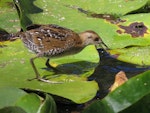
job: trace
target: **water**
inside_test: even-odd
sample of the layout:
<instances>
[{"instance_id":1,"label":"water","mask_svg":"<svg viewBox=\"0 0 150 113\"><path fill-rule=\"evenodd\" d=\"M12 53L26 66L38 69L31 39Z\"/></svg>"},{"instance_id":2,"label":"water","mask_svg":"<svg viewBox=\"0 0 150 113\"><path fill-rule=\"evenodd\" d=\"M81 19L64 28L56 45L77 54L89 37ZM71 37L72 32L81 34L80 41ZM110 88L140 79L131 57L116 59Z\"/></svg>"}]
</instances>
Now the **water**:
<instances>
[{"instance_id":1,"label":"water","mask_svg":"<svg viewBox=\"0 0 150 113\"><path fill-rule=\"evenodd\" d=\"M95 98L96 99L91 100L91 101L84 104L79 105L77 104L65 102L65 101L62 103L59 102L57 103L58 113L79 113L87 106L92 102L96 100L98 100L103 98L107 95L109 91L108 90L113 83L114 81L115 76L118 72L123 71L126 73L128 79L129 78L130 78L137 75L137 74L141 73L150 69L150 67L140 67L136 65L123 62L119 61L118 60L113 58L109 56L110 55L103 50L104 49L99 49L98 52L99 50L100 60L101 58L99 66L97 67L93 75L91 76L90 76L89 80L94 80L98 82L100 89L97 94ZM146 86L146 82L144 85Z\"/></svg>"}]
</instances>

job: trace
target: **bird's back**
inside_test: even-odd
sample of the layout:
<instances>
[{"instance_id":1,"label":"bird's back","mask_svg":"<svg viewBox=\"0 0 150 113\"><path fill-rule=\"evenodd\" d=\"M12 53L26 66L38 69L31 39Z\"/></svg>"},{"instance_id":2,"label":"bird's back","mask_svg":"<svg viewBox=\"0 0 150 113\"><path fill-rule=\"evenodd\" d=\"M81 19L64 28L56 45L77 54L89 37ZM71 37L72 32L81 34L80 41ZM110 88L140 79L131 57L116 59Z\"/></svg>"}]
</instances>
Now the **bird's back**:
<instances>
[{"instance_id":1,"label":"bird's back","mask_svg":"<svg viewBox=\"0 0 150 113\"><path fill-rule=\"evenodd\" d=\"M28 27L26 32L22 32L20 36L23 42L27 48L36 53L41 54L41 56L52 56L63 53L66 51L70 51L70 49L75 48L81 41L79 35L71 30L63 27L58 26L58 25L51 24L49 25L32 25Z\"/></svg>"}]
</instances>

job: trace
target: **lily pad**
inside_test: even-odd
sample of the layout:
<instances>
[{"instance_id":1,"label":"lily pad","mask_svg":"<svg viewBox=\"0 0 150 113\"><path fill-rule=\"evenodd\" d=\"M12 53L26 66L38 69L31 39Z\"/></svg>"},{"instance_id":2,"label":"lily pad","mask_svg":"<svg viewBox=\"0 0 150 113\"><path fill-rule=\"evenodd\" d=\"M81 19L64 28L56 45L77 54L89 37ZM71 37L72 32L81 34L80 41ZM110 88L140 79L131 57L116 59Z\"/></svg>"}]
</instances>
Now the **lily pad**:
<instances>
[{"instance_id":1,"label":"lily pad","mask_svg":"<svg viewBox=\"0 0 150 113\"><path fill-rule=\"evenodd\" d=\"M73 26L82 25L83 23L85 27L86 24L87 28L89 25L85 23L81 22L84 20L84 21L88 21L88 17L86 20L86 16L78 11L79 10L81 9L86 11L95 13L100 14L110 14L123 15L129 12L140 8L146 4L148 0L129 1L121 0L116 1L104 0L106 1L98 0L94 1L88 0L80 1L82 0L75 0L77 1L71 0L59 0L61 1L50 0L52 1L46 0L43 1L37 0L34 2L29 0L25 0L17 1L19 0L14 0L14 2L17 6L19 10L20 18L23 26L26 24L32 24L29 22L38 23L56 23L60 25L63 25L74 28ZM80 19L80 21L78 21L76 20ZM29 19L30 21L30 22L28 21ZM60 10L57 9L62 9ZM82 23L81 25L79 24Z\"/></svg>"},{"instance_id":2,"label":"lily pad","mask_svg":"<svg viewBox=\"0 0 150 113\"><path fill-rule=\"evenodd\" d=\"M40 98L35 94L26 94L26 95L20 98L16 101L15 106L17 106L23 109L28 113L31 112L36 113L37 112L39 107L40 107Z\"/></svg>"},{"instance_id":3,"label":"lily pad","mask_svg":"<svg viewBox=\"0 0 150 113\"><path fill-rule=\"evenodd\" d=\"M7 107L0 109L0 112L3 113L11 113L9 112L14 113L28 113L26 112L21 108L19 107L10 106L8 107Z\"/></svg>"},{"instance_id":4,"label":"lily pad","mask_svg":"<svg viewBox=\"0 0 150 113\"><path fill-rule=\"evenodd\" d=\"M47 94L46 97L45 101L41 104L41 108L39 109L40 113L57 113L56 107L56 103L55 102L51 96Z\"/></svg>"},{"instance_id":5,"label":"lily pad","mask_svg":"<svg viewBox=\"0 0 150 113\"><path fill-rule=\"evenodd\" d=\"M138 113L149 113L150 109L149 103L150 103L149 99L150 101L150 94L149 94L145 96L137 102L128 108L120 112L121 113L129 113L133 112Z\"/></svg>"},{"instance_id":6,"label":"lily pad","mask_svg":"<svg viewBox=\"0 0 150 113\"><path fill-rule=\"evenodd\" d=\"M150 94L150 80L149 82L150 76L150 71L148 71L134 77L130 79L125 83L116 89L112 92L107 95L104 99L97 101L90 105L87 109L82 112L84 113L116 113L120 112L125 109L132 105L133 105L145 96ZM143 104L142 102L141 104ZM138 109L137 107L136 109Z\"/></svg>"},{"instance_id":7,"label":"lily pad","mask_svg":"<svg viewBox=\"0 0 150 113\"><path fill-rule=\"evenodd\" d=\"M0 101L1 99L0 106L0 112L5 113L35 113L39 112L41 113L45 113L44 111L46 111L46 113L52 113L56 113L56 105L54 101L50 95L46 95L46 99L42 99L44 98L38 96L38 95L31 93L29 94L25 92L24 91L17 88L11 87L0 87ZM42 101L44 102L41 102Z\"/></svg>"},{"instance_id":8,"label":"lily pad","mask_svg":"<svg viewBox=\"0 0 150 113\"><path fill-rule=\"evenodd\" d=\"M86 48L80 53L76 55L71 56L67 56L63 58L52 59L50 63L60 70L64 69L62 73L56 74L51 70L46 70L45 67L45 63L46 59L43 58L35 60L35 63L41 75L42 76L46 76L52 81L54 81L65 82L61 84L54 84L44 83L36 80L30 81L26 80L35 76L35 74L33 70L29 61L30 58L35 56L35 54L29 52L23 45L23 44L19 38L18 40L11 42L7 41L3 43L4 47L0 49L0 70L1 76L0 83L0 87L5 86L12 86L20 88L24 88L28 89L41 91L67 98L77 103L82 103L87 101L91 99L95 96L98 89L98 84L94 81L86 81L86 78L91 75L94 71L99 62L99 56L97 51L94 46L90 46Z\"/></svg>"},{"instance_id":9,"label":"lily pad","mask_svg":"<svg viewBox=\"0 0 150 113\"><path fill-rule=\"evenodd\" d=\"M113 24L109 22L107 22L100 25L105 26L102 30L101 28L101 36L106 45L110 48L108 49L113 49L135 46L146 46L150 45L150 25L149 21L150 17L149 14L136 14L132 15L124 16L120 18L123 22L115 23L117 24Z\"/></svg>"},{"instance_id":10,"label":"lily pad","mask_svg":"<svg viewBox=\"0 0 150 113\"><path fill-rule=\"evenodd\" d=\"M119 60L130 63L135 64L137 64L143 66L150 66L150 46L146 46L144 47L133 47L120 49L108 50L108 51L111 55L113 58L117 58Z\"/></svg>"},{"instance_id":11,"label":"lily pad","mask_svg":"<svg viewBox=\"0 0 150 113\"><path fill-rule=\"evenodd\" d=\"M94 3L90 0L85 0L83 1L79 0L73 1L75 0L70 0L62 1L64 0L57 1L53 0L49 1L50 0L44 0L44 2L39 0L33 1L35 2L28 0L23 0L19 1L17 0L13 0L16 5L18 10L22 28L25 30L26 26L30 25L31 23L42 24L49 24L51 23L66 27L78 32L80 32L86 30L92 30L96 31L101 37L101 33L104 31L105 34L108 33L108 28L109 30L110 25L101 19L100 19L89 17L89 13L104 14L112 14L123 15L131 11L138 9L143 6L147 3L147 0L129 1L121 0L115 1L105 0L107 1L98 0L94 1ZM102 30L106 28L106 31ZM102 34L102 38L103 40L103 36ZM88 13L84 13L85 12L86 12Z\"/></svg>"},{"instance_id":12,"label":"lily pad","mask_svg":"<svg viewBox=\"0 0 150 113\"><path fill-rule=\"evenodd\" d=\"M18 17L18 15L13 2L12 0L1 0L0 3L0 28L5 30L9 33L14 33L18 31L19 31L20 27L20 21Z\"/></svg>"},{"instance_id":13,"label":"lily pad","mask_svg":"<svg viewBox=\"0 0 150 113\"><path fill-rule=\"evenodd\" d=\"M1 91L0 96L0 101L1 99L0 104L0 109L7 106L13 106L17 99L22 97L26 95L27 93L22 90L16 88L8 87L1 87L0 90Z\"/></svg>"},{"instance_id":14,"label":"lily pad","mask_svg":"<svg viewBox=\"0 0 150 113\"><path fill-rule=\"evenodd\" d=\"M110 49L111 50L107 50L111 55L112 57L117 58L117 59L122 61L140 65L145 66L149 66L150 64L149 50L150 42L150 25L149 21L150 17L149 14L133 14L135 15L130 15L122 17L120 18L125 21L117 24L107 25L109 33L105 34L106 29L104 27L102 37L103 37L106 44ZM113 30L110 30L111 29Z\"/></svg>"}]
</instances>

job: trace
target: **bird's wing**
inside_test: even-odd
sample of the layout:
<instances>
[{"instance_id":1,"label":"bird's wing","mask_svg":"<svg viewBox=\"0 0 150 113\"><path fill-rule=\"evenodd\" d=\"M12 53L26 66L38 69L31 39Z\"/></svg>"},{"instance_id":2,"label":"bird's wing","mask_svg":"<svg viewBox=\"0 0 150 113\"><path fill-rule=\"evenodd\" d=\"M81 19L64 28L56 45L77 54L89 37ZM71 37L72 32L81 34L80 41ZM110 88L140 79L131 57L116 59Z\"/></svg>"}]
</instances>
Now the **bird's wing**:
<instances>
[{"instance_id":1,"label":"bird's wing","mask_svg":"<svg viewBox=\"0 0 150 113\"><path fill-rule=\"evenodd\" d=\"M55 53L60 53L66 51L71 48L73 48L76 44L77 41L80 41L80 39L77 33L73 32L73 31L66 28L51 24L49 25L36 25L34 29L34 26L29 26L31 27L27 29L29 30L25 32L26 38L25 36L25 41L32 43L30 44L36 46L34 51L37 52L44 52L55 51ZM31 48L29 47L28 47L29 49Z\"/></svg>"}]
</instances>

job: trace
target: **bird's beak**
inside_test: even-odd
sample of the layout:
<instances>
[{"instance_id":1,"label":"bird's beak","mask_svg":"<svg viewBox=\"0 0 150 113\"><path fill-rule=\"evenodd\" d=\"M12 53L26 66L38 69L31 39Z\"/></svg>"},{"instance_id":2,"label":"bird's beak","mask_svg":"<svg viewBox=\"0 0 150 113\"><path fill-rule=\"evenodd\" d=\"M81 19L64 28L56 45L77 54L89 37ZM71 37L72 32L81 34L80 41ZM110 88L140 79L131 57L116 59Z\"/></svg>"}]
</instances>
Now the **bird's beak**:
<instances>
[{"instance_id":1,"label":"bird's beak","mask_svg":"<svg viewBox=\"0 0 150 113\"><path fill-rule=\"evenodd\" d=\"M96 45L97 50L98 49L103 48L101 49L107 50L108 48L106 44L101 41L100 43Z\"/></svg>"}]
</instances>

